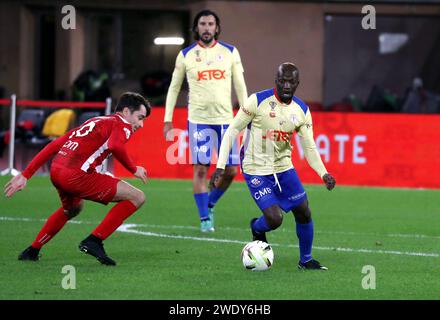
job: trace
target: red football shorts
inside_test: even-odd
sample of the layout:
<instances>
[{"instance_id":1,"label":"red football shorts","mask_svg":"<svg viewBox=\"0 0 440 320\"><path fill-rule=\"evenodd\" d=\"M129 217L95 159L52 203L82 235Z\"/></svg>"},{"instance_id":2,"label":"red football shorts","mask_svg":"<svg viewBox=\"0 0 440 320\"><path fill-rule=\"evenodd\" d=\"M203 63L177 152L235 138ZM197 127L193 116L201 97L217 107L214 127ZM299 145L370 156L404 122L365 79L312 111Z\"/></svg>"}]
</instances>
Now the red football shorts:
<instances>
[{"instance_id":1,"label":"red football shorts","mask_svg":"<svg viewBox=\"0 0 440 320\"><path fill-rule=\"evenodd\" d=\"M104 204L108 204L115 196L117 189L117 185L120 180L105 174L95 172L91 173L87 173L79 169L72 169L60 166L54 166L52 165L50 174L53 185L55 186L59 194L62 204L64 210L69 210L75 207L80 203L82 199L90 200Z\"/></svg>"}]
</instances>

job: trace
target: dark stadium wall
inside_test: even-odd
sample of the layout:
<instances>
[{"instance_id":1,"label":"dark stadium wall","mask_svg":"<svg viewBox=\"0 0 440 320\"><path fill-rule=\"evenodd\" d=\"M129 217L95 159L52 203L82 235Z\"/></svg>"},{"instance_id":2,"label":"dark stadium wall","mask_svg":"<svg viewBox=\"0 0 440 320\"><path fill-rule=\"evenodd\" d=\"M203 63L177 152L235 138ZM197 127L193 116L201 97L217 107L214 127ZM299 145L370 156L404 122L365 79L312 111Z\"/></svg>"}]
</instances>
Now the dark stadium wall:
<instances>
[{"instance_id":1,"label":"dark stadium wall","mask_svg":"<svg viewBox=\"0 0 440 320\"><path fill-rule=\"evenodd\" d=\"M77 21L78 29L74 32L57 30L55 64L56 62L55 89L69 92L71 82L89 62L85 57L86 45L83 34L91 31L83 28L82 11L92 10L155 10L184 11L190 13L190 21L200 9L207 8L217 11L222 20L222 40L234 44L239 48L245 69L245 74L249 92L260 90L273 85L274 70L282 61L293 61L299 66L301 73L301 85L297 94L307 101L324 101L325 62L324 55L324 14L352 14L359 15L359 25L361 20L361 4L346 4L246 1L135 1L109 0L107 1L78 1L74 4L80 8L77 12ZM41 7L48 8L59 8L59 2L50 0L40 1L34 0L0 1L0 31L3 36L0 46L0 85L4 87L5 96L15 92L20 98L36 98L37 87L34 55L38 42L35 36L33 11ZM440 5L384 5L375 5L377 13L406 16L419 15L440 16ZM166 65L172 72L175 50L165 50ZM178 100L185 103L185 93Z\"/></svg>"},{"instance_id":2,"label":"dark stadium wall","mask_svg":"<svg viewBox=\"0 0 440 320\"><path fill-rule=\"evenodd\" d=\"M7 96L15 92L19 89L20 51L19 34L20 36L20 23L19 25L21 7L19 4L11 3L0 3L0 34L2 35L0 43L0 85L4 87L5 91L4 94ZM7 32L7 30L15 30L15 32Z\"/></svg>"},{"instance_id":3,"label":"dark stadium wall","mask_svg":"<svg viewBox=\"0 0 440 320\"><path fill-rule=\"evenodd\" d=\"M322 97L323 60L322 56L323 46L323 22L321 18L323 8L322 4L287 3L281 2L268 2L258 1L254 2L242 1L238 2L220 1L207 1L206 6L217 12L222 20L222 32L221 39L234 45L239 49L245 71L245 78L249 93L256 92L274 85L275 72L278 65L286 61L294 62L300 69L301 84L297 94L310 101L321 101Z\"/></svg>"},{"instance_id":4,"label":"dark stadium wall","mask_svg":"<svg viewBox=\"0 0 440 320\"><path fill-rule=\"evenodd\" d=\"M349 15L333 15L329 14L325 20L325 31L324 68L326 76L324 80L324 102L327 106L340 101L349 94L353 94L363 101L367 101L374 86L386 89L400 97L404 96L406 91L412 84L413 79L418 76L423 78L425 86L432 90L429 86L436 81L429 82L423 71L424 67L429 64L432 69L436 63L427 61L430 56L440 57L440 47L435 45L440 37L440 18L433 16L411 16L377 15L377 30L364 30L359 27L359 20L357 16ZM380 37L407 37L405 43L394 52L380 52ZM382 48L386 47L386 42L382 41Z\"/></svg>"},{"instance_id":5,"label":"dark stadium wall","mask_svg":"<svg viewBox=\"0 0 440 320\"><path fill-rule=\"evenodd\" d=\"M296 93L307 101L316 101L324 103L339 101L350 92L351 87L343 86L343 81L347 82L356 80L356 59L353 59L353 51L357 51L355 40L374 33L377 41L378 32L363 30L361 26L363 4L296 3L253 1L207 1L205 5L218 12L222 19L223 29L222 40L229 41L239 48L244 65L249 92L253 92L273 85L274 70L282 61L291 61L297 64L300 70L301 85ZM337 60L326 54L324 47L327 40L325 32L325 18L327 14L344 14L352 16L354 21L349 27L338 29L339 37L349 51L339 50ZM440 15L440 5L382 5L375 4L376 14L399 18L410 17L429 17L437 20ZM388 72L384 77L381 67L363 71L368 74L367 81L358 84L357 90L363 99L375 83L405 80L400 76L394 77ZM418 36L418 43L424 42L423 37L432 37L432 31L422 33L410 32L411 24L405 24L404 30L409 31L410 36ZM351 78L339 78L331 75L337 68L349 75L354 74ZM416 58L417 52L413 50L400 62L410 64L411 58ZM333 85L324 87L326 81ZM405 69L410 73L408 65ZM430 30L429 26L423 30Z\"/></svg>"}]
</instances>

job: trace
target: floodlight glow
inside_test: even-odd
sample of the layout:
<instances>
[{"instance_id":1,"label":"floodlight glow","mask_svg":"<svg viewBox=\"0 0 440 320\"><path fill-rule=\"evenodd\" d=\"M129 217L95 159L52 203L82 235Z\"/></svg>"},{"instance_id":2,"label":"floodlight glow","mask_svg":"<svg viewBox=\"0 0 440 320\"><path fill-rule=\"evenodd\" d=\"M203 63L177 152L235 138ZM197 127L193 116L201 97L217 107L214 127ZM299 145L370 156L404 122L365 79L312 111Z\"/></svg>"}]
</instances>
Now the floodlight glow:
<instances>
[{"instance_id":1,"label":"floodlight glow","mask_svg":"<svg viewBox=\"0 0 440 320\"><path fill-rule=\"evenodd\" d=\"M156 37L154 40L154 44L157 45L181 45L184 43L184 39L181 37Z\"/></svg>"}]
</instances>

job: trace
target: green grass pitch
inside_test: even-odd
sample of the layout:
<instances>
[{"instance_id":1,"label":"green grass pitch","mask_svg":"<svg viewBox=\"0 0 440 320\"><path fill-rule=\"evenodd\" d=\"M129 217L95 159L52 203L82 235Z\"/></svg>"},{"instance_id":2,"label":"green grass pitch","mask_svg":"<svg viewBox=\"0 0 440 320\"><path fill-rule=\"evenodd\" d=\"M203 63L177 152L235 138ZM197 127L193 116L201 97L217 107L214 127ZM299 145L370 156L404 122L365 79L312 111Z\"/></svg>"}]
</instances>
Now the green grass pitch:
<instances>
[{"instance_id":1,"label":"green grass pitch","mask_svg":"<svg viewBox=\"0 0 440 320\"><path fill-rule=\"evenodd\" d=\"M299 252L292 213L285 214L282 226L268 235L268 240L273 246L275 256L273 268L264 272L253 272L243 268L240 257L241 248L251 239L249 221L260 214L244 183L234 183L216 207L216 233L201 234L190 181L151 180L145 185L129 180L146 192L147 203L125 222L124 228L114 233L105 243L106 252L119 263L116 267L103 266L91 256L79 252L78 243L94 229L110 207L87 202L82 213L71 222L51 241L43 248L41 260L37 262L17 261L18 254L31 243L45 220L59 205L58 196L48 177L35 177L29 181L27 188L10 199L0 196L0 268L1 283L0 299L118 299L177 300L266 299L271 300L322 299L438 299L440 295L440 219L440 190L418 190L348 187L337 186L331 193L319 185L306 185L315 226L314 255L329 271L300 271L296 268ZM76 289L64 290L61 283L66 275L61 270L66 265L74 266L76 273ZM372 265L375 271L375 289L363 289L362 284L363 278L373 273L362 273L363 266ZM0 182L3 187L9 178L1 177Z\"/></svg>"}]
</instances>

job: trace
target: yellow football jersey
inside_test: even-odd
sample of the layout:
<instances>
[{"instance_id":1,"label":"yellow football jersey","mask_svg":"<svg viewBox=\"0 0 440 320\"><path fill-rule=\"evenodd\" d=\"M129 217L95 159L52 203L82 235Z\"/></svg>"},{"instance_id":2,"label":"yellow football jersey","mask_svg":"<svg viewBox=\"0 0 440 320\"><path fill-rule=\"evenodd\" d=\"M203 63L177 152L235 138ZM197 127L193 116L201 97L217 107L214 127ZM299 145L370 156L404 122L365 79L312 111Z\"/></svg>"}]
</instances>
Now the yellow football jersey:
<instances>
[{"instance_id":1,"label":"yellow football jersey","mask_svg":"<svg viewBox=\"0 0 440 320\"><path fill-rule=\"evenodd\" d=\"M183 81L186 75L189 87L188 108L188 120L197 124L228 124L233 118L233 114L231 100L231 83L233 82L240 105L242 105L247 97L247 92L243 75L243 68L238 50L234 47L221 41L215 41L211 47L204 47L202 43L197 42L186 48L180 51L177 57L171 83L167 95L164 122L171 121L176 101Z\"/></svg>"},{"instance_id":2,"label":"yellow football jersey","mask_svg":"<svg viewBox=\"0 0 440 320\"><path fill-rule=\"evenodd\" d=\"M224 169L232 143L238 133L247 127L240 152L242 169L244 173L252 175L266 175L283 172L294 167L291 158L292 146L290 142L295 130L299 134L302 147L306 158L309 164L321 178L327 172L318 152L313 138L312 119L310 111L306 104L295 96L289 104L285 104L277 97L276 90L272 88L253 94L248 98L231 123L222 140L217 167Z\"/></svg>"}]
</instances>

